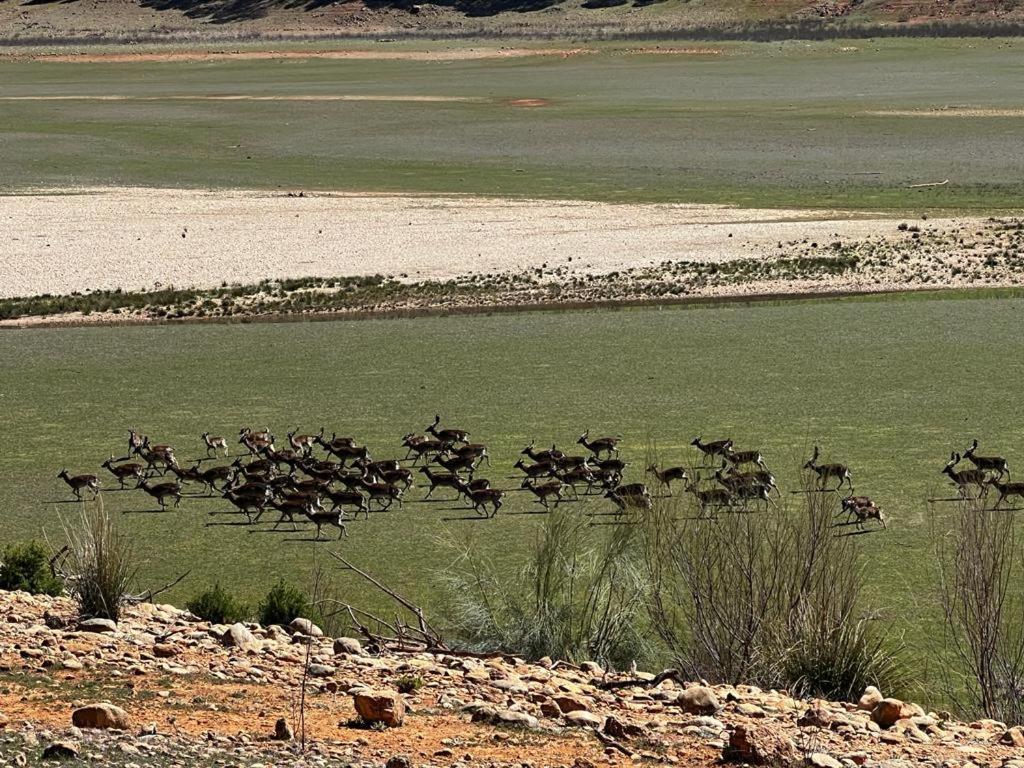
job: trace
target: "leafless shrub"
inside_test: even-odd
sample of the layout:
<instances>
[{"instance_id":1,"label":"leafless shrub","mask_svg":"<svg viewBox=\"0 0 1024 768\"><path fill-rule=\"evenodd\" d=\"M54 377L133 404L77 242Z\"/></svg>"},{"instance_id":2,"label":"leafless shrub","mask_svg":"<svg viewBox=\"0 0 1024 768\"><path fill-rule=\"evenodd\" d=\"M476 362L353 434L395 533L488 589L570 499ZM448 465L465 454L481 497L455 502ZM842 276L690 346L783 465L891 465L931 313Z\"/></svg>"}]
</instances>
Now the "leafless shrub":
<instances>
[{"instance_id":1,"label":"leafless shrub","mask_svg":"<svg viewBox=\"0 0 1024 768\"><path fill-rule=\"evenodd\" d=\"M799 694L850 698L870 683L892 689L903 684L890 641L859 614L859 597L864 578L856 537L836 525L839 497L808 484L794 501L781 501L778 507L719 510L705 515L688 499L660 499L642 525L646 564L650 569L650 620L686 676L736 684L744 681L764 686L784 686Z\"/></svg>"},{"instance_id":2,"label":"leafless shrub","mask_svg":"<svg viewBox=\"0 0 1024 768\"><path fill-rule=\"evenodd\" d=\"M993 508L990 497L958 500L949 530L938 530L938 523L933 523L932 532L939 568L939 594L944 615L948 645L960 665L962 676L950 682L954 692L968 691L978 711L991 718L1012 723L1024 723L1024 599L1018 586L1024 571L1024 547L1015 532L1016 511ZM930 519L937 522L939 515L931 515Z\"/></svg>"},{"instance_id":3,"label":"leafless shrub","mask_svg":"<svg viewBox=\"0 0 1024 768\"><path fill-rule=\"evenodd\" d=\"M519 572L509 575L497 571L488 557L482 556L471 540L457 545L457 560L445 574L450 619L456 635L470 648L483 651L504 651L535 659L544 656L575 662L592 660L620 669L648 655L650 645L644 633L644 583L633 545L633 529L628 525L593 525L585 503L583 511L560 508L545 516L526 565Z\"/></svg>"}]
</instances>

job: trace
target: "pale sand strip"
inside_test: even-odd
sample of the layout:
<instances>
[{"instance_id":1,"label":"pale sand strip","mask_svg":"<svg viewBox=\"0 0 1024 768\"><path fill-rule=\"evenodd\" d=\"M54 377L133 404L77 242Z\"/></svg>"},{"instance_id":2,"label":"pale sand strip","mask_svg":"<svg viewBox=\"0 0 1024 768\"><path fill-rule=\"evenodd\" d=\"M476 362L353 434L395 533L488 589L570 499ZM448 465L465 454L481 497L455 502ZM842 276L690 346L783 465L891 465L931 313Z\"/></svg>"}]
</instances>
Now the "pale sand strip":
<instances>
[{"instance_id":1,"label":"pale sand strip","mask_svg":"<svg viewBox=\"0 0 1024 768\"><path fill-rule=\"evenodd\" d=\"M168 190L129 188L0 197L0 297L107 288L142 289L162 285L212 287L224 282L252 283L264 278L385 274L412 280L445 279L463 274L514 271L545 265L598 274L679 259L715 261L777 254L779 242L815 241L824 246L836 240L848 241L879 235L896 237L898 220L824 211L734 209L720 206L611 204L590 202L335 194L295 197L263 192ZM927 222L932 229L953 226L954 222L940 219Z\"/></svg>"}]
</instances>

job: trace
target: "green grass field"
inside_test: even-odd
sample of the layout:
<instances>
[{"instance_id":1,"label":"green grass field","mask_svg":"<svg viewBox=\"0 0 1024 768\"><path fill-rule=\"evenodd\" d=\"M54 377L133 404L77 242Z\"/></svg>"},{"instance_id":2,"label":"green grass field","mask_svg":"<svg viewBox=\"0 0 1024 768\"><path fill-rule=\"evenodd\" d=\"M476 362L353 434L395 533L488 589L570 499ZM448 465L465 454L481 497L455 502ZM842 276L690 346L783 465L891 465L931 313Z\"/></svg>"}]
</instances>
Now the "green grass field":
<instances>
[{"instance_id":1,"label":"green grass field","mask_svg":"<svg viewBox=\"0 0 1024 768\"><path fill-rule=\"evenodd\" d=\"M871 607L883 610L915 642L928 637L936 622L923 498L939 489L944 458L978 435L985 450L1005 452L1014 467L1024 462L1024 427L1016 417L1024 386L1024 341L1019 332L1024 299L933 299L915 301L840 301L693 309L653 309L343 322L11 331L0 335L0 406L4 414L3 450L0 454L0 514L5 542L46 534L55 545L62 540L61 518L73 523L78 510L56 474L64 465L74 472L94 471L109 454L123 455L126 427L135 426L189 458L200 456L200 432L235 434L242 425L269 426L281 437L290 428L337 430L365 441L377 457L398 456L400 435L426 426L436 412L492 447L495 468L483 473L505 488L518 450L531 439L570 447L583 429L622 434L631 478L639 480L649 443L668 461L696 461L690 439L732 436L739 446L762 447L784 490L797 486L797 469L815 442L854 469L857 491L875 496L891 518L890 531L863 537L871 578ZM135 491L105 493L105 502L135 539L144 583L155 586L190 568L191 577L166 597L178 602L218 579L252 601L280 575L304 582L313 563L335 544L312 544L310 528L299 533L227 524L239 519L207 514L227 507L216 501L186 498L178 510L159 513L148 497ZM518 567L538 522L524 493L516 493L495 520L477 521L452 504L416 502L351 525L341 550L433 610L442 607L438 576L452 557L442 540L470 535L504 567ZM352 599L374 601L344 577L338 577ZM565 507L579 514L607 509L598 501Z\"/></svg>"},{"instance_id":2,"label":"green grass field","mask_svg":"<svg viewBox=\"0 0 1024 768\"><path fill-rule=\"evenodd\" d=\"M1024 187L1024 156L1019 139L1019 83L1024 75L1020 40L947 39L755 44L710 44L723 54L690 56L629 54L606 44L586 56L464 61L250 60L193 63L58 63L11 59L0 61L0 186L7 190L102 185L286 188L456 193L640 201L725 202L748 206L836 206L873 209L995 209L1019 207ZM350 95L468 97L467 102L310 101L215 101L173 98L216 95L276 97ZM880 111L952 107L1012 110L1004 116L942 117L871 115ZM549 107L523 108L507 104L514 99L549 99ZM946 180L947 186L913 189L908 185Z\"/></svg>"}]
</instances>

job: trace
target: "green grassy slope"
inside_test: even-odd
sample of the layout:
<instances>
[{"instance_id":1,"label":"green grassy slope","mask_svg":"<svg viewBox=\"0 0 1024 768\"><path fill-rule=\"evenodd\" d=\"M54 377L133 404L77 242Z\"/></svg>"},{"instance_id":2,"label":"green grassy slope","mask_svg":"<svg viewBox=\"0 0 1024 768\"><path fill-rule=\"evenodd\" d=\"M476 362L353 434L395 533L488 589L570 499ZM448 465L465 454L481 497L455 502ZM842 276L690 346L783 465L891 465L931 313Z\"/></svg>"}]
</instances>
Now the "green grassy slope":
<instances>
[{"instance_id":1,"label":"green grassy slope","mask_svg":"<svg viewBox=\"0 0 1024 768\"><path fill-rule=\"evenodd\" d=\"M991 209L1020 206L1024 159L1020 143L1017 86L1024 74L1018 41L885 41L859 41L847 52L838 44L727 45L720 56L627 55L613 50L575 57L469 61L243 61L198 63L76 64L0 61L0 97L129 96L147 100L0 100L0 178L5 189L116 184L197 187L314 188L654 201L720 202L751 206ZM337 95L468 96L469 102L312 101L202 101L159 97L221 94L268 96ZM871 115L878 111L940 108L954 105L1011 111L1008 116L934 117ZM547 107L519 108L507 104L512 99L549 99ZM946 180L947 186L912 189L908 185Z\"/></svg>"},{"instance_id":2,"label":"green grassy slope","mask_svg":"<svg viewBox=\"0 0 1024 768\"><path fill-rule=\"evenodd\" d=\"M1024 393L1024 350L1019 330L1022 299L921 300L917 301L844 301L698 310L656 309L301 324L73 329L0 333L0 405L5 415L0 467L0 519L4 541L42 535L61 540L61 518L71 521L77 510L55 473L93 471L111 453L123 453L126 427L134 425L188 458L198 456L200 432L235 434L242 425L270 426L281 436L294 427L356 435L379 457L398 456L400 435L426 426L436 411L493 448L495 485L513 487L508 469L528 440L570 446L582 429L623 434L631 478L638 480L649 440L668 462L696 460L688 443L696 435L733 437L739 446L763 448L784 489L796 487L798 466L814 443L853 468L858 492L875 496L891 518L890 531L865 537L874 606L896 620L914 642L926 639L937 618L929 590L931 555L925 542L925 496L940 489L943 458L978 435L986 451L1004 451L1013 466L1020 465L1024 436L1015 405ZM226 507L216 501L185 499L178 510L158 513L148 498L134 491L106 493L106 504L133 535L146 584L157 584L191 568L190 579L166 597L179 601L217 579L254 599L280 574L302 580L328 545L309 542L310 534L231 525L236 519L208 514ZM476 522L448 503L421 503L422 488L404 508L352 524L343 551L411 596L438 608L437 573L447 565L446 537L471 535L506 568L518 565L537 521L524 494L516 492L496 519ZM581 513L605 508L597 502L566 507ZM353 599L372 599L343 579Z\"/></svg>"}]
</instances>

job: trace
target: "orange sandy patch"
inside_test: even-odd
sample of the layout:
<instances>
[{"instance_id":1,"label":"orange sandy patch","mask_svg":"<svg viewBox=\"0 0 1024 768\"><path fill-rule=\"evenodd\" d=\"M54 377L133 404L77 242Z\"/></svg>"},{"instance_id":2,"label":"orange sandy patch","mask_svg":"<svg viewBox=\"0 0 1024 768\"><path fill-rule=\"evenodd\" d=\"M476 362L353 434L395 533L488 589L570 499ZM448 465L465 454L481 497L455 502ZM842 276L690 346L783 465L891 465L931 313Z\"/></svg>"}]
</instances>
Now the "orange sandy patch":
<instances>
[{"instance_id":1,"label":"orange sandy patch","mask_svg":"<svg viewBox=\"0 0 1024 768\"><path fill-rule=\"evenodd\" d=\"M546 99L528 98L508 100L509 106L530 108L550 106L551 102Z\"/></svg>"}]
</instances>

